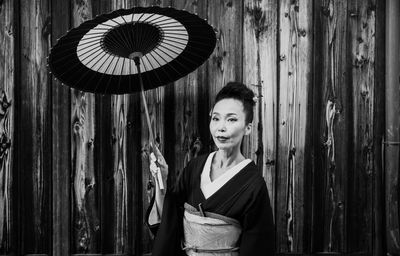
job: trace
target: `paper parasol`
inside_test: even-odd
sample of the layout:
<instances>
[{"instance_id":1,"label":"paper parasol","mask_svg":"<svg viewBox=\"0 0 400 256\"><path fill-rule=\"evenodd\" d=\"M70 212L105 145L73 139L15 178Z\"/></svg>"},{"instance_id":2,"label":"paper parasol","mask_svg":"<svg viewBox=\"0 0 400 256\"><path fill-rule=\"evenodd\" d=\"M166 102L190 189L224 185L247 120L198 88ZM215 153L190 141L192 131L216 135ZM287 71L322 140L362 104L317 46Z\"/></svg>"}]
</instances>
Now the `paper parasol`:
<instances>
[{"instance_id":1,"label":"paper parasol","mask_svg":"<svg viewBox=\"0 0 400 256\"><path fill-rule=\"evenodd\" d=\"M206 61L213 51L216 43L215 31L206 21L189 12L172 8L150 7L135 7L131 9L122 9L98 16L92 20L88 20L59 39L57 43L51 50L48 61L52 74L64 84L82 91L104 94L123 94L141 91L139 73L141 72L144 90L155 88L177 80L193 71ZM140 60L140 68L135 62Z\"/></svg>"}]
</instances>

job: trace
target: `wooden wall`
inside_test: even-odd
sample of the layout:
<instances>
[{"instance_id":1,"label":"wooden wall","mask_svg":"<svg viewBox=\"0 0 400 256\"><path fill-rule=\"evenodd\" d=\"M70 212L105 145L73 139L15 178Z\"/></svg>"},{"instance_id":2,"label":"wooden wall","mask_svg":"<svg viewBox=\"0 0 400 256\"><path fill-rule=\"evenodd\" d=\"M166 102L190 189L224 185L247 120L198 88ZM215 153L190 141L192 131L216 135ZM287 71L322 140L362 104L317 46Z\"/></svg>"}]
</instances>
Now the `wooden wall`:
<instances>
[{"instance_id":1,"label":"wooden wall","mask_svg":"<svg viewBox=\"0 0 400 256\"><path fill-rule=\"evenodd\" d=\"M394 182L384 179L382 147L385 118L384 76L385 68L385 1L329 0L216 0L1 0L0 5L0 177L0 255L143 255L151 252L153 238L143 223L152 190L148 168L148 134L143 105L138 94L115 96L90 94L67 88L54 79L46 67L46 58L51 48L66 31L99 14L122 8L153 5L170 6L196 13L216 28L218 41L214 52L206 63L190 74L174 83L146 92L152 127L170 168L172 180L189 160L199 154L210 152L214 147L208 131L209 113L215 95L224 84L232 80L244 82L258 95L253 134L244 140L243 151L256 162L265 179L272 202L276 227L276 249L279 254L356 254L367 255L400 254L399 229L385 225L385 210L399 203L385 200L385 184Z\"/></svg>"}]
</instances>

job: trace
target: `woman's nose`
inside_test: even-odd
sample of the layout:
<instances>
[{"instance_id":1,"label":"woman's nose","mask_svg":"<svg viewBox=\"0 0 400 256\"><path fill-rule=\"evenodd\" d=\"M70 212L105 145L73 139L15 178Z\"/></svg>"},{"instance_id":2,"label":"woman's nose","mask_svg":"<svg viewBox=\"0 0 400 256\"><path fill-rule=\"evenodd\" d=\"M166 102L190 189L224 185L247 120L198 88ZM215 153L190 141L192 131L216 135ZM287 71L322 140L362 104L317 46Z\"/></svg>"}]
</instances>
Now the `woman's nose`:
<instances>
[{"instance_id":1,"label":"woman's nose","mask_svg":"<svg viewBox=\"0 0 400 256\"><path fill-rule=\"evenodd\" d=\"M225 131L226 129L225 121L220 121L218 125L218 131Z\"/></svg>"}]
</instances>

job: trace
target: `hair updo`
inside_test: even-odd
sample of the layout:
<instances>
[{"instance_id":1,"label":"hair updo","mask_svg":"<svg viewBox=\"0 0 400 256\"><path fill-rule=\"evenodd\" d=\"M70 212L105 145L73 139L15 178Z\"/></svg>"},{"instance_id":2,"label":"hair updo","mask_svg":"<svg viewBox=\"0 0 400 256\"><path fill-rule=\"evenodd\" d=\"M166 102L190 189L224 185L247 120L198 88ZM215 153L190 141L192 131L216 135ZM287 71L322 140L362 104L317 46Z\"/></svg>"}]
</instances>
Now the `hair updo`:
<instances>
[{"instance_id":1,"label":"hair updo","mask_svg":"<svg viewBox=\"0 0 400 256\"><path fill-rule=\"evenodd\" d=\"M244 111L246 116L246 124L251 123L253 120L254 112L253 107L254 109L255 102L254 100L255 96L252 90L247 87L243 84L238 82L228 82L218 93L215 100L215 104L221 100L226 99L233 99L238 100L242 102Z\"/></svg>"}]
</instances>

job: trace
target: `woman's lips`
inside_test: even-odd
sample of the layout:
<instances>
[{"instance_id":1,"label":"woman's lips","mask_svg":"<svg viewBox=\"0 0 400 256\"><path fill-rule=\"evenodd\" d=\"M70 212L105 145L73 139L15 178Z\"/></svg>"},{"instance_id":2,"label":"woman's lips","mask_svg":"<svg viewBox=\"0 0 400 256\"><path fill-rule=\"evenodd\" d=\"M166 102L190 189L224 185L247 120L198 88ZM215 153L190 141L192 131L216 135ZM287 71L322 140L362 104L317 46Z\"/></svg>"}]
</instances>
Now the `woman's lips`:
<instances>
[{"instance_id":1,"label":"woman's lips","mask_svg":"<svg viewBox=\"0 0 400 256\"><path fill-rule=\"evenodd\" d=\"M216 137L218 141L222 143L226 142L229 138L227 137L222 136L218 136Z\"/></svg>"}]
</instances>

